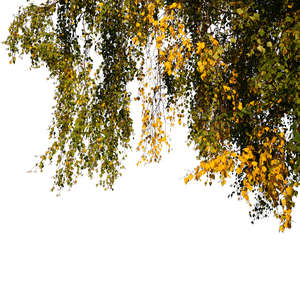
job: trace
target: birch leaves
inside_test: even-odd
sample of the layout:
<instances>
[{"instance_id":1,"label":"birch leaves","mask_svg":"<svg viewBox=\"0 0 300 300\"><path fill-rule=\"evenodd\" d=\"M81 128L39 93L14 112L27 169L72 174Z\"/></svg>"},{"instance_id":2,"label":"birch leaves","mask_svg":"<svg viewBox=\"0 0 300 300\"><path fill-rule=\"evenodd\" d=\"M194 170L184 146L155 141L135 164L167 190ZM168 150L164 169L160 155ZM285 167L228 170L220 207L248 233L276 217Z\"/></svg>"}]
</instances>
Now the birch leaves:
<instances>
[{"instance_id":1,"label":"birch leaves","mask_svg":"<svg viewBox=\"0 0 300 300\"><path fill-rule=\"evenodd\" d=\"M200 163L186 177L184 181L199 180L205 177L208 184L218 177L222 185L233 177L233 193L246 200L251 207L251 216L256 219L273 213L280 221L280 230L291 227L294 202L300 177L300 146L299 53L300 47L299 10L294 1L269 1L267 5L262 1L188 0L184 1L154 0L49 0L40 5L31 4L19 10L9 29L9 35L6 41L11 63L15 63L16 58L25 54L31 58L32 67L46 66L56 86L55 103L49 137L51 144L39 163L41 171L47 162L55 162L54 188L59 189L75 184L79 176L87 173L91 178L95 175L99 178L98 183L105 188L112 188L116 180L120 175L133 130L130 109L130 101L139 101L142 107L142 133L138 148L142 153L141 163L158 162L161 158L163 147L170 150L169 132L175 122L189 128L188 142L195 150ZM139 83L139 95L135 100L127 89L128 83L136 79Z\"/></svg>"}]
</instances>

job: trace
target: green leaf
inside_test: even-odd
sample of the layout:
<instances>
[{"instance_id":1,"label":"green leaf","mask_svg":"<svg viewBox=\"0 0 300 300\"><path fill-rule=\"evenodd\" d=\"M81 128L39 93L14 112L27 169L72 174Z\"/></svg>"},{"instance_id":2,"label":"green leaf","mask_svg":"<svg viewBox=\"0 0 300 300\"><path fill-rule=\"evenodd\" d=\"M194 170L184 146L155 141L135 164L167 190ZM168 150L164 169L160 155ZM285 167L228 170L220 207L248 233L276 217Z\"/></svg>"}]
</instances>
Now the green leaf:
<instances>
[{"instance_id":1,"label":"green leaf","mask_svg":"<svg viewBox=\"0 0 300 300\"><path fill-rule=\"evenodd\" d=\"M261 27L258 32L261 37L263 37L265 33L265 32Z\"/></svg>"},{"instance_id":2,"label":"green leaf","mask_svg":"<svg viewBox=\"0 0 300 300\"><path fill-rule=\"evenodd\" d=\"M238 7L237 12L239 15L243 15L244 12L243 9L239 8Z\"/></svg>"}]
</instances>

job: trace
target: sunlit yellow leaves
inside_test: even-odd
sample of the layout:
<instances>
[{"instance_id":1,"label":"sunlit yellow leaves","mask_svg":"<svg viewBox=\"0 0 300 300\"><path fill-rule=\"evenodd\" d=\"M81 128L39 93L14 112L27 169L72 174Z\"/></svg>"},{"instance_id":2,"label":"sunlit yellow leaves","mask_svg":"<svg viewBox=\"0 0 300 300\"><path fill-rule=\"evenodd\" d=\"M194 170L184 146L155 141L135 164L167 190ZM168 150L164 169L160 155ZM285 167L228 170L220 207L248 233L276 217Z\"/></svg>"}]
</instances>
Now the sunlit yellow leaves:
<instances>
[{"instance_id":1,"label":"sunlit yellow leaves","mask_svg":"<svg viewBox=\"0 0 300 300\"><path fill-rule=\"evenodd\" d=\"M274 159L274 155L277 157L284 155L284 151L280 151L284 145L283 140L284 136L273 131L268 127L264 127L259 131L261 139L262 133L272 133L274 137L270 138L267 136L261 140L262 146L259 155L253 155L253 147L245 147L243 152L239 157L239 161L236 173L240 176L247 175L242 182L243 186L241 190L241 195L249 202L248 192L252 191L255 186L259 187L260 192L264 194L267 199L271 199L276 203L280 204L284 207L293 205L287 201L287 198L281 198L280 202L278 197L287 197L291 198L293 194L293 189L291 185L286 188L288 171L284 163L284 159ZM289 228L291 223L291 218L290 214L291 210L285 210L283 215L281 213L282 228Z\"/></svg>"},{"instance_id":2,"label":"sunlit yellow leaves","mask_svg":"<svg viewBox=\"0 0 300 300\"><path fill-rule=\"evenodd\" d=\"M225 92L230 91L230 87L229 87L225 85L223 85L223 88Z\"/></svg>"},{"instance_id":3,"label":"sunlit yellow leaves","mask_svg":"<svg viewBox=\"0 0 300 300\"><path fill-rule=\"evenodd\" d=\"M225 178L229 177L234 168L234 160L236 157L236 153L227 151L224 151L223 153L212 159L208 161L202 161L199 166L195 169L195 178L196 180L200 180L202 176L206 174L207 175L210 173L218 173L222 182L225 184Z\"/></svg>"},{"instance_id":4,"label":"sunlit yellow leaves","mask_svg":"<svg viewBox=\"0 0 300 300\"><path fill-rule=\"evenodd\" d=\"M177 9L175 8L181 9L182 7L181 3L174 2L174 3L169 6L169 9Z\"/></svg>"},{"instance_id":5,"label":"sunlit yellow leaves","mask_svg":"<svg viewBox=\"0 0 300 300\"><path fill-rule=\"evenodd\" d=\"M288 196L292 196L293 192L293 188L290 186L286 188L286 192Z\"/></svg>"},{"instance_id":6,"label":"sunlit yellow leaves","mask_svg":"<svg viewBox=\"0 0 300 300\"><path fill-rule=\"evenodd\" d=\"M139 40L138 37L133 37L132 40L135 45L138 45L139 44Z\"/></svg>"},{"instance_id":7,"label":"sunlit yellow leaves","mask_svg":"<svg viewBox=\"0 0 300 300\"><path fill-rule=\"evenodd\" d=\"M153 20L153 22L152 22L155 27L158 26L159 22L157 20Z\"/></svg>"},{"instance_id":8,"label":"sunlit yellow leaves","mask_svg":"<svg viewBox=\"0 0 300 300\"><path fill-rule=\"evenodd\" d=\"M104 2L99 2L97 8L98 11L102 11L101 10L104 4L102 3ZM75 23L75 22L74 21L74 23Z\"/></svg>"},{"instance_id":9,"label":"sunlit yellow leaves","mask_svg":"<svg viewBox=\"0 0 300 300\"><path fill-rule=\"evenodd\" d=\"M235 84L237 81L235 77L231 77L229 81L230 84Z\"/></svg>"},{"instance_id":10,"label":"sunlit yellow leaves","mask_svg":"<svg viewBox=\"0 0 300 300\"><path fill-rule=\"evenodd\" d=\"M187 39L183 39L183 46L184 46L189 50L187 51L191 51L192 45L190 39L189 38Z\"/></svg>"},{"instance_id":11,"label":"sunlit yellow leaves","mask_svg":"<svg viewBox=\"0 0 300 300\"><path fill-rule=\"evenodd\" d=\"M168 61L167 61L163 64L165 65L165 69L169 76L172 74L172 66L170 62Z\"/></svg>"},{"instance_id":12,"label":"sunlit yellow leaves","mask_svg":"<svg viewBox=\"0 0 300 300\"><path fill-rule=\"evenodd\" d=\"M236 170L236 171L238 175L242 173L242 170L239 166Z\"/></svg>"},{"instance_id":13,"label":"sunlit yellow leaves","mask_svg":"<svg viewBox=\"0 0 300 300\"><path fill-rule=\"evenodd\" d=\"M179 33L183 36L185 36L184 29L184 25L183 24L179 24L178 29Z\"/></svg>"},{"instance_id":14,"label":"sunlit yellow leaves","mask_svg":"<svg viewBox=\"0 0 300 300\"><path fill-rule=\"evenodd\" d=\"M214 37L210 36L210 40L214 46L218 46L220 44L218 42Z\"/></svg>"},{"instance_id":15,"label":"sunlit yellow leaves","mask_svg":"<svg viewBox=\"0 0 300 300\"><path fill-rule=\"evenodd\" d=\"M205 47L205 43L203 42L198 42L197 45L197 53L200 54Z\"/></svg>"},{"instance_id":16,"label":"sunlit yellow leaves","mask_svg":"<svg viewBox=\"0 0 300 300\"><path fill-rule=\"evenodd\" d=\"M197 62L198 68L201 74L204 70L204 66L202 62L200 61Z\"/></svg>"},{"instance_id":17,"label":"sunlit yellow leaves","mask_svg":"<svg viewBox=\"0 0 300 300\"><path fill-rule=\"evenodd\" d=\"M147 7L150 15L153 15L155 7L155 4L152 2L150 2Z\"/></svg>"},{"instance_id":18,"label":"sunlit yellow leaves","mask_svg":"<svg viewBox=\"0 0 300 300\"><path fill-rule=\"evenodd\" d=\"M279 229L283 233L286 228L290 228L291 226L291 216L292 210L288 208L286 209L284 209L282 214L280 216L281 221L282 225L279 228ZM288 205L287 202L283 202L286 200L282 200L283 207L286 207Z\"/></svg>"},{"instance_id":19,"label":"sunlit yellow leaves","mask_svg":"<svg viewBox=\"0 0 300 300\"><path fill-rule=\"evenodd\" d=\"M203 72L200 77L201 77L202 80L204 80L206 76L206 72Z\"/></svg>"},{"instance_id":20,"label":"sunlit yellow leaves","mask_svg":"<svg viewBox=\"0 0 300 300\"><path fill-rule=\"evenodd\" d=\"M242 190L241 193L242 196L248 201L249 201L249 198L248 194L246 190Z\"/></svg>"},{"instance_id":21,"label":"sunlit yellow leaves","mask_svg":"<svg viewBox=\"0 0 300 300\"><path fill-rule=\"evenodd\" d=\"M162 45L162 36L158 36L156 39L156 45L158 49L160 49Z\"/></svg>"},{"instance_id":22,"label":"sunlit yellow leaves","mask_svg":"<svg viewBox=\"0 0 300 300\"><path fill-rule=\"evenodd\" d=\"M188 176L184 178L184 180L185 184L186 184L194 178L193 174L189 174Z\"/></svg>"}]
</instances>

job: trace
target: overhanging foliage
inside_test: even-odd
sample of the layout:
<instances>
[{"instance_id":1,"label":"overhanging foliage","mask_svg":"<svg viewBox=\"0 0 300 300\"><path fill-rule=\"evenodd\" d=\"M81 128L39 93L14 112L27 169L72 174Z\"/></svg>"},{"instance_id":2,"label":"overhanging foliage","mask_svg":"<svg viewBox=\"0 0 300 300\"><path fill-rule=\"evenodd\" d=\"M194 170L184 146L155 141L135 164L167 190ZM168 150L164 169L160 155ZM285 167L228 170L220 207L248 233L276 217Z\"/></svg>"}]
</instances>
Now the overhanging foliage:
<instances>
[{"instance_id":1,"label":"overhanging foliage","mask_svg":"<svg viewBox=\"0 0 300 300\"><path fill-rule=\"evenodd\" d=\"M73 185L85 169L91 177L96 173L99 177L99 184L107 188L112 188L120 173L133 130L130 114L130 103L133 99L127 88L129 82L136 79L139 83L139 97L143 110L142 136L138 148L143 151L141 162L160 161L162 146L169 147L167 128L178 122L187 124L189 131L188 140L198 154L199 164L185 179L186 184L192 179L199 180L205 175L208 183L219 177L223 185L231 175L235 178L232 192L247 200L252 207L250 214L254 219L272 212L280 219L280 231L291 226L291 215L300 175L300 144L299 55L300 51L299 6L296 1L233 1L217 0L213 1L113 0L100 1L88 0L49 0L40 5L29 3L25 8L21 8L9 28L9 35L5 43L8 47L10 59L13 64L18 56L29 55L34 68L45 65L56 85L56 105L50 130L51 146L41 158L39 166L42 171L45 163L55 161L57 167L53 186L58 189Z\"/></svg>"}]
</instances>

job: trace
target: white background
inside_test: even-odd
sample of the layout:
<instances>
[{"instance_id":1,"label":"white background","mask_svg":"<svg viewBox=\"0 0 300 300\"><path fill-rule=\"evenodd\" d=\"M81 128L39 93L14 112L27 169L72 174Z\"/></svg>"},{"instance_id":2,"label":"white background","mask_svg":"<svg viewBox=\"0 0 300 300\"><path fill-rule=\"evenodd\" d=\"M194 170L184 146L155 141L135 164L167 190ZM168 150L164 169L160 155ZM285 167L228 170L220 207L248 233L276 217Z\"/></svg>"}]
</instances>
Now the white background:
<instances>
[{"instance_id":1,"label":"white background","mask_svg":"<svg viewBox=\"0 0 300 300\"><path fill-rule=\"evenodd\" d=\"M209 188L199 183L184 185L183 176L196 165L193 151L185 146L185 132L180 128L173 133L174 151L159 164L146 167L136 167L140 155L134 152L129 155L124 176L118 181L114 192L104 192L84 177L70 192L66 191L59 198L49 191L51 186L51 172L32 174L25 173L37 162L33 155L42 154L48 144L47 128L50 123L54 89L50 82L46 81L47 73L43 70L28 71L28 61L17 61L17 65L9 65L6 50L1 44L0 53L1 98L0 123L1 132L0 153L1 164L0 225L0 300L63 300L90 299L112 300L127 299L133 300L254 299L300 299L300 243L300 214L297 205L293 215L293 228L280 235L278 231L278 223L273 217L252 225L248 216L248 207L245 202L226 198L229 188L216 184ZM18 5L27 1L11 0L1 2L1 42L5 39L13 13L17 12Z\"/></svg>"}]
</instances>

